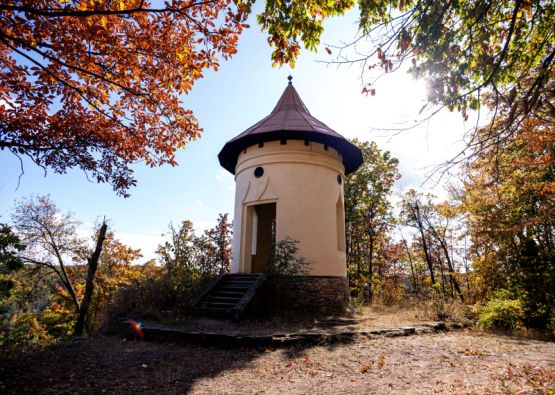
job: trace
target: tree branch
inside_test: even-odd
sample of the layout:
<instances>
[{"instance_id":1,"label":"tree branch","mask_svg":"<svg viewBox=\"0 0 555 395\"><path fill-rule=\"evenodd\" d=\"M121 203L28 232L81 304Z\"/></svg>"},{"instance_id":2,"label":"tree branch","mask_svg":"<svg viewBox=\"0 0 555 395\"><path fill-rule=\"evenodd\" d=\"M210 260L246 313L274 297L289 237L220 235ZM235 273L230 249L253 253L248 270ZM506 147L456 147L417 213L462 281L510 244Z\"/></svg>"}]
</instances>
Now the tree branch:
<instances>
[{"instance_id":1,"label":"tree branch","mask_svg":"<svg viewBox=\"0 0 555 395\"><path fill-rule=\"evenodd\" d=\"M176 8L155 9L143 8L143 0L139 6L139 7L123 10L80 10L56 9L52 8L40 9L35 8L9 5L0 5L0 11L12 11L23 12L40 16L45 17L89 17L97 15L130 15L138 13L179 13L191 8L216 2L218 0L208 0L190 4L184 7Z\"/></svg>"}]
</instances>

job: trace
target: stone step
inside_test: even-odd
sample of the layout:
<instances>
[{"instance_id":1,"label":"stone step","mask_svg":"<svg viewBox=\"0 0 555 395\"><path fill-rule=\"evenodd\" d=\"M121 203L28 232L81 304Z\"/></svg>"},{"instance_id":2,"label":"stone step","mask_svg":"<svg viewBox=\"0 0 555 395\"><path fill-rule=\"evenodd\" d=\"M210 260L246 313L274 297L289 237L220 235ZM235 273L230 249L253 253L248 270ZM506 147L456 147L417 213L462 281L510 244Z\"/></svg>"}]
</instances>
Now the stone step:
<instances>
[{"instance_id":1,"label":"stone step","mask_svg":"<svg viewBox=\"0 0 555 395\"><path fill-rule=\"evenodd\" d=\"M236 283L240 282L241 283L246 283L251 284L257 281L257 278L251 278L253 279L247 278L231 278L226 281L227 282L231 282Z\"/></svg>"},{"instance_id":2,"label":"stone step","mask_svg":"<svg viewBox=\"0 0 555 395\"><path fill-rule=\"evenodd\" d=\"M259 279L256 278L252 279L248 278L227 278L229 279L224 279L224 282L243 283L253 284L254 283Z\"/></svg>"},{"instance_id":3,"label":"stone step","mask_svg":"<svg viewBox=\"0 0 555 395\"><path fill-rule=\"evenodd\" d=\"M224 285L220 287L218 287L218 291L242 291L246 292L246 291L251 288L248 286L244 286L228 285Z\"/></svg>"},{"instance_id":4,"label":"stone step","mask_svg":"<svg viewBox=\"0 0 555 395\"><path fill-rule=\"evenodd\" d=\"M239 304L248 295L249 302L256 290L256 285L261 279L260 275L244 274L234 274L232 275L222 275L208 287L208 289L202 292L193 306L195 314L207 317L219 318L235 320L240 320L244 313L245 303Z\"/></svg>"},{"instance_id":5,"label":"stone step","mask_svg":"<svg viewBox=\"0 0 555 395\"><path fill-rule=\"evenodd\" d=\"M242 281L238 282L230 281L222 284L222 286L231 286L250 287L256 283L254 282L244 282Z\"/></svg>"},{"instance_id":6,"label":"stone step","mask_svg":"<svg viewBox=\"0 0 555 395\"><path fill-rule=\"evenodd\" d=\"M229 309L221 307L220 307L202 307L199 309L209 312L209 311L216 312L225 312Z\"/></svg>"},{"instance_id":7,"label":"stone step","mask_svg":"<svg viewBox=\"0 0 555 395\"><path fill-rule=\"evenodd\" d=\"M238 292L226 291L216 290L211 294L215 296L232 297L236 297L241 298L246 293L242 292Z\"/></svg>"},{"instance_id":8,"label":"stone step","mask_svg":"<svg viewBox=\"0 0 555 395\"><path fill-rule=\"evenodd\" d=\"M232 308L236 306L236 303L224 303L207 301L206 304L207 307L212 308L221 308L228 309Z\"/></svg>"},{"instance_id":9,"label":"stone step","mask_svg":"<svg viewBox=\"0 0 555 395\"><path fill-rule=\"evenodd\" d=\"M210 303L215 302L224 302L237 304L240 301L241 297L232 297L214 296L210 295L207 299Z\"/></svg>"},{"instance_id":10,"label":"stone step","mask_svg":"<svg viewBox=\"0 0 555 395\"><path fill-rule=\"evenodd\" d=\"M230 279L225 279L224 282L227 283L238 283L253 284L258 280L257 278L251 279L238 278L234 279L232 278Z\"/></svg>"}]
</instances>

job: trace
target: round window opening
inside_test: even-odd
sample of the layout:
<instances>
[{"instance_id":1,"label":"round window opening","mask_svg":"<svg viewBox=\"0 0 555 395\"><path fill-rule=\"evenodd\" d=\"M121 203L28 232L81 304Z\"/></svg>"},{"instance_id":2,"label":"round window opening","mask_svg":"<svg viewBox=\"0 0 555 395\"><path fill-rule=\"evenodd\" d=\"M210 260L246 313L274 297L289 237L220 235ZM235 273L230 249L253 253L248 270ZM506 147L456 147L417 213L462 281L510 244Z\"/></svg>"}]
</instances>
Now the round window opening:
<instances>
[{"instance_id":1,"label":"round window opening","mask_svg":"<svg viewBox=\"0 0 555 395\"><path fill-rule=\"evenodd\" d=\"M342 179L340 175L337 176L337 181L340 186L342 182Z\"/></svg>"},{"instance_id":2,"label":"round window opening","mask_svg":"<svg viewBox=\"0 0 555 395\"><path fill-rule=\"evenodd\" d=\"M258 178L262 177L264 173L264 169L261 167L257 167L254 172L255 177Z\"/></svg>"}]
</instances>

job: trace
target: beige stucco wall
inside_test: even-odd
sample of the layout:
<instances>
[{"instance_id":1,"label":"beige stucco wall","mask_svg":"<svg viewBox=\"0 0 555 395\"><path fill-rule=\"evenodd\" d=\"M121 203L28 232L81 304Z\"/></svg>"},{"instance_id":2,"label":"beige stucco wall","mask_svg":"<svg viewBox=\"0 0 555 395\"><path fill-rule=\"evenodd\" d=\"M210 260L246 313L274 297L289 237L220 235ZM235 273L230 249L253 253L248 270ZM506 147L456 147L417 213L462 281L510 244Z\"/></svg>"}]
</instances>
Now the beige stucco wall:
<instances>
[{"instance_id":1,"label":"beige stucco wall","mask_svg":"<svg viewBox=\"0 0 555 395\"><path fill-rule=\"evenodd\" d=\"M344 242L344 200L343 192L344 170L341 157L333 148L324 149L324 145L311 142L306 146L303 141L288 140L286 145L281 145L279 141L266 142L263 147L252 146L239 155L235 178L236 182L233 250L231 273L250 273L249 258L245 258L252 247L246 235L252 223L252 210L248 210L249 205L276 202L276 240L282 240L287 236L299 241L299 255L314 263L310 275L327 276L346 276L346 260ZM254 169L259 166L263 167L264 173L261 178L254 177ZM341 185L336 181L339 174L342 179Z\"/></svg>"}]
</instances>

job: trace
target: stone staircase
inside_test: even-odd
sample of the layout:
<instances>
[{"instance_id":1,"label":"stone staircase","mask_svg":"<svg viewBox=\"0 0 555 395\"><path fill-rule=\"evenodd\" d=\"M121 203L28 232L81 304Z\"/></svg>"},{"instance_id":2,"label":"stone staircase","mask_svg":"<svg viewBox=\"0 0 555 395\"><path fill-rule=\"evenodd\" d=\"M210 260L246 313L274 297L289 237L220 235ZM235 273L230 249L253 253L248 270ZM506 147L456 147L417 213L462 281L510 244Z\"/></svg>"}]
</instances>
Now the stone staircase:
<instances>
[{"instance_id":1,"label":"stone staircase","mask_svg":"<svg viewBox=\"0 0 555 395\"><path fill-rule=\"evenodd\" d=\"M261 276L257 274L227 274L219 276L202 291L192 303L193 311L197 316L225 319L237 321L243 317L246 307L258 290L262 280Z\"/></svg>"}]
</instances>

